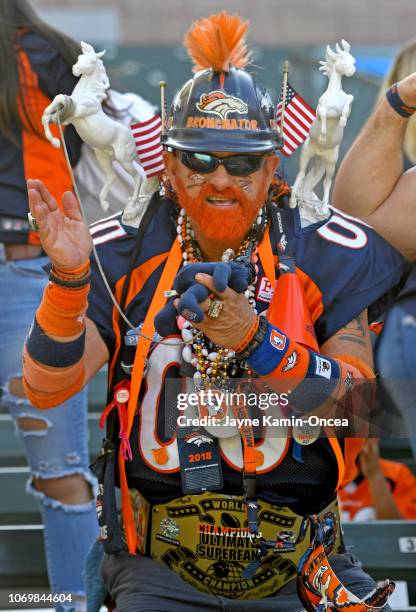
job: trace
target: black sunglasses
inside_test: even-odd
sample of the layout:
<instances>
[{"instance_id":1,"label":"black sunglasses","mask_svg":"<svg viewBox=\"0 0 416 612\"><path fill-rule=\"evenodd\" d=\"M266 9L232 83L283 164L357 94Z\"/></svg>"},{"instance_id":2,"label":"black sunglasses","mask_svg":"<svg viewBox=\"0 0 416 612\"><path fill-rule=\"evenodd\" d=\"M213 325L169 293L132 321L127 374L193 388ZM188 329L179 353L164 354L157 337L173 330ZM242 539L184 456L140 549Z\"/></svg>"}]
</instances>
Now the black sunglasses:
<instances>
[{"instance_id":1,"label":"black sunglasses","mask_svg":"<svg viewBox=\"0 0 416 612\"><path fill-rule=\"evenodd\" d=\"M266 155L254 155L244 154L221 158L217 157L209 153L190 152L186 151L176 150L176 153L183 164L190 169L203 174L214 172L222 164L226 170L230 175L243 177L255 172L260 168Z\"/></svg>"}]
</instances>

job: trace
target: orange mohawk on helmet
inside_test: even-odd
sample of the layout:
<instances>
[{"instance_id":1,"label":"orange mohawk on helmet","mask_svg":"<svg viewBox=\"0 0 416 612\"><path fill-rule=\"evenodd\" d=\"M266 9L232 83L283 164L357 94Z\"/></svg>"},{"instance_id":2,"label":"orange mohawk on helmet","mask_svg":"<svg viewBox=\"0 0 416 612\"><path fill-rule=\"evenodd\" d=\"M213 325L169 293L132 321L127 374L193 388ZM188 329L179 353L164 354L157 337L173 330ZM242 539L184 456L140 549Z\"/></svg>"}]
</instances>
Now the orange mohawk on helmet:
<instances>
[{"instance_id":1,"label":"orange mohawk on helmet","mask_svg":"<svg viewBox=\"0 0 416 612\"><path fill-rule=\"evenodd\" d=\"M184 38L184 44L194 65L193 72L211 68L216 72L228 72L231 65L237 68L244 68L250 61L250 55L245 40L245 35L249 26L249 21L243 21L239 15L231 15L224 11L207 18L203 18L195 22Z\"/></svg>"}]
</instances>

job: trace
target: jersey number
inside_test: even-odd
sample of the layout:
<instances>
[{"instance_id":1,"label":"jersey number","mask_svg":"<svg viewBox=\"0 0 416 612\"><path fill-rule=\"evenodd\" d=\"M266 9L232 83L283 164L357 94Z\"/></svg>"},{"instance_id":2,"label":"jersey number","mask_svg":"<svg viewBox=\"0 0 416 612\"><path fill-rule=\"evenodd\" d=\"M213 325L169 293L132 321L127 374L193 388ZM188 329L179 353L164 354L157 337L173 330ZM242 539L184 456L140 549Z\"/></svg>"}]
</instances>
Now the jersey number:
<instances>
[{"instance_id":1,"label":"jersey number","mask_svg":"<svg viewBox=\"0 0 416 612\"><path fill-rule=\"evenodd\" d=\"M334 214L327 223L318 229L317 232L321 237L328 241L353 249L362 249L367 243L367 236L363 229L351 221L337 214ZM343 229L344 233L337 232L337 227ZM347 231L348 235L345 235L345 230Z\"/></svg>"},{"instance_id":2,"label":"jersey number","mask_svg":"<svg viewBox=\"0 0 416 612\"><path fill-rule=\"evenodd\" d=\"M163 388L166 382L166 374L171 367L180 365L180 348L178 344L181 338L175 337L165 339L164 344L158 344L152 352L149 357L146 379L146 390L140 406L139 435L139 447L143 460L153 470L164 473L171 473L179 470L179 456L175 432L169 440L162 442L158 435L157 429L159 409L165 410L160 401ZM275 427L271 433L267 424L264 438L256 447L260 460L257 470L259 474L270 471L283 459L288 445L287 428L282 426L277 434ZM230 466L239 471L243 468L243 462L240 435L229 438L220 438L219 443L222 457ZM281 413L273 413L273 417L278 417ZM182 413L178 411L175 419ZM268 408L275 411L276 407ZM169 394L165 392L165 398Z\"/></svg>"}]
</instances>

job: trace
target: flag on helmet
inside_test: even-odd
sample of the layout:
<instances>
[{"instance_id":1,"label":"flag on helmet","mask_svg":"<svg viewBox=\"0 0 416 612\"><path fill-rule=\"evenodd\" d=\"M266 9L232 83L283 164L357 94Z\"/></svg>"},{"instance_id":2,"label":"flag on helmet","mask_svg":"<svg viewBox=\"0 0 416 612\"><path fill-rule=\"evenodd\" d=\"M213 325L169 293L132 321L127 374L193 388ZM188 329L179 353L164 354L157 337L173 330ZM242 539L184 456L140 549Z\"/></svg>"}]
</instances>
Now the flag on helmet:
<instances>
[{"instance_id":1,"label":"flag on helmet","mask_svg":"<svg viewBox=\"0 0 416 612\"><path fill-rule=\"evenodd\" d=\"M160 115L156 115L147 120L130 125L132 131L136 146L138 157L147 178L150 178L163 172L165 168L163 160L163 149L161 143L162 123Z\"/></svg>"},{"instance_id":2,"label":"flag on helmet","mask_svg":"<svg viewBox=\"0 0 416 612\"><path fill-rule=\"evenodd\" d=\"M283 123L283 132L284 144L282 151L285 156L290 156L297 148L301 144L306 140L316 115L315 110L287 83ZM277 108L276 119L278 124L281 124L282 115L283 85L282 86L279 102Z\"/></svg>"}]
</instances>

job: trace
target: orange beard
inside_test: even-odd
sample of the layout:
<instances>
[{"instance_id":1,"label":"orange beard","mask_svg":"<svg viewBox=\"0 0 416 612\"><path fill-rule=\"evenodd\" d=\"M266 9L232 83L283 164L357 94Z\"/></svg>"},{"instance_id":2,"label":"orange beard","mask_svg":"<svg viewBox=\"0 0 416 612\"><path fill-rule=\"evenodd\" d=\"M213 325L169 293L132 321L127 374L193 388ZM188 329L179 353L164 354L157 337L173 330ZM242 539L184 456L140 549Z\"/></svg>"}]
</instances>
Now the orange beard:
<instances>
[{"instance_id":1,"label":"orange beard","mask_svg":"<svg viewBox=\"0 0 416 612\"><path fill-rule=\"evenodd\" d=\"M263 189L256 199L249 198L245 192L239 187L232 187L219 191L212 185L208 183L202 186L198 196L192 198L187 191L182 181L177 177L175 183L175 189L179 203L186 211L194 228L207 239L222 242L241 240L242 241L248 232L260 208L266 200L268 188ZM206 202L206 198L212 196L219 196L229 199L236 199L239 205L231 209L220 209Z\"/></svg>"}]
</instances>

